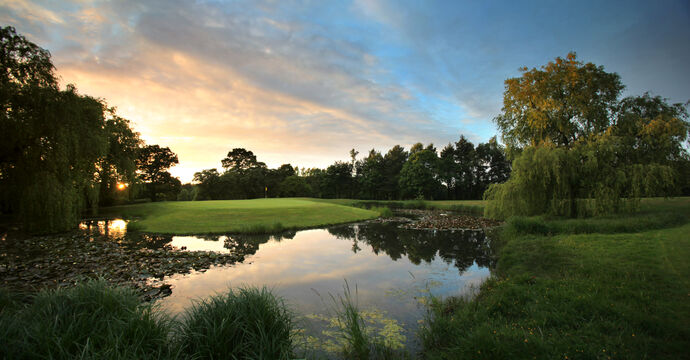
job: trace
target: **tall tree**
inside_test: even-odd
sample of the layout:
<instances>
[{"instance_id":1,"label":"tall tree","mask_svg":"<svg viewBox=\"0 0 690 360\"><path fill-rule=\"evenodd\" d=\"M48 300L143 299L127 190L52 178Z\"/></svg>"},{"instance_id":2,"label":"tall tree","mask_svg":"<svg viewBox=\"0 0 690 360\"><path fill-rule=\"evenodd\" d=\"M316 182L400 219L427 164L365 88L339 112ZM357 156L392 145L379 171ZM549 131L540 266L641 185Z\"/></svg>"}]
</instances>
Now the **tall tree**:
<instances>
[{"instance_id":1,"label":"tall tree","mask_svg":"<svg viewBox=\"0 0 690 360\"><path fill-rule=\"evenodd\" d=\"M360 193L360 197L368 199L381 199L384 197L385 175L385 168L384 159L380 152L376 151L375 149L371 149L367 157L361 161L360 171L361 173L357 181L358 181Z\"/></svg>"},{"instance_id":2,"label":"tall tree","mask_svg":"<svg viewBox=\"0 0 690 360\"><path fill-rule=\"evenodd\" d=\"M139 149L144 142L139 138L139 134L133 131L128 120L120 117L116 114L114 108L108 108L106 111L107 117L104 129L106 133L108 150L106 155L99 161L98 168L98 175L100 191L99 198L100 205L112 205L116 200L122 191L118 187L118 183L133 184L136 180L137 160L139 153Z\"/></svg>"},{"instance_id":3,"label":"tall tree","mask_svg":"<svg viewBox=\"0 0 690 360\"><path fill-rule=\"evenodd\" d=\"M351 163L345 162L337 161L326 169L324 179L326 190L325 197L343 198L350 195L352 190L352 179L353 167Z\"/></svg>"},{"instance_id":4,"label":"tall tree","mask_svg":"<svg viewBox=\"0 0 690 360\"><path fill-rule=\"evenodd\" d=\"M167 170L172 166L179 163L177 155L171 151L168 147L161 147L158 145L147 145L140 149L138 160L139 177L146 185L151 201L158 201L158 193L162 187L169 188L173 182L172 177Z\"/></svg>"},{"instance_id":5,"label":"tall tree","mask_svg":"<svg viewBox=\"0 0 690 360\"><path fill-rule=\"evenodd\" d=\"M455 195L457 199L471 199L475 197L476 180L477 174L482 169L478 169L479 163L478 165L474 144L462 135L455 145L455 161L457 165L457 183Z\"/></svg>"},{"instance_id":6,"label":"tall tree","mask_svg":"<svg viewBox=\"0 0 690 360\"><path fill-rule=\"evenodd\" d=\"M458 174L459 172L458 165L455 160L455 149L453 145L449 143L441 151L439 159L438 170L439 179L445 186L447 199L455 199L456 186L458 185Z\"/></svg>"},{"instance_id":7,"label":"tall tree","mask_svg":"<svg viewBox=\"0 0 690 360\"><path fill-rule=\"evenodd\" d=\"M646 96L617 100L622 87L618 75L607 73L601 67L576 61L572 53L565 59L559 58L538 70L524 71L521 78L506 80L503 113L495 118L505 140L514 148L522 148L513 161L511 177L506 183L490 186L484 196L491 201L486 209L488 215L500 217L546 213L569 216L581 216L608 213L635 208L641 196L671 194L678 176L671 163L687 156L687 151L681 145L688 135L687 112L682 104L668 105L663 99Z\"/></svg>"},{"instance_id":8,"label":"tall tree","mask_svg":"<svg viewBox=\"0 0 690 360\"><path fill-rule=\"evenodd\" d=\"M222 165L225 170L230 171L234 171L242 173L252 168L259 167L265 167L265 164L257 161L257 159L253 152L242 148L235 148L229 152L225 158L221 160Z\"/></svg>"},{"instance_id":9,"label":"tall tree","mask_svg":"<svg viewBox=\"0 0 690 360\"><path fill-rule=\"evenodd\" d=\"M403 198L418 198L433 199L439 192L441 185L438 179L438 156L433 145L429 145L428 147L411 153L407 161L404 165L401 171L399 180L401 193Z\"/></svg>"},{"instance_id":10,"label":"tall tree","mask_svg":"<svg viewBox=\"0 0 690 360\"><path fill-rule=\"evenodd\" d=\"M51 232L67 230L75 225L85 205L97 203L98 191L95 177L96 164L107 152L107 137L104 130L104 104L99 100L78 94L75 87L70 85L63 91L59 90L49 52L41 48L20 35L11 27L0 28L0 131L4 139L0 143L0 208L5 212L14 214L27 230L34 232Z\"/></svg>"},{"instance_id":11,"label":"tall tree","mask_svg":"<svg viewBox=\"0 0 690 360\"><path fill-rule=\"evenodd\" d=\"M571 52L564 58L559 57L538 69L521 68L522 76L506 80L502 113L494 119L502 134L504 142L512 147L534 146L544 142L549 142L557 146L570 147L578 138L600 133L610 125L611 114L615 111L620 93L624 87L616 73L606 73L603 67L577 61L575 52Z\"/></svg>"},{"instance_id":12,"label":"tall tree","mask_svg":"<svg viewBox=\"0 0 690 360\"><path fill-rule=\"evenodd\" d=\"M387 199L391 200L400 198L399 183L400 172L408 157L408 153L401 145L396 145L388 151L384 157L384 175L385 173L383 189Z\"/></svg>"}]
</instances>

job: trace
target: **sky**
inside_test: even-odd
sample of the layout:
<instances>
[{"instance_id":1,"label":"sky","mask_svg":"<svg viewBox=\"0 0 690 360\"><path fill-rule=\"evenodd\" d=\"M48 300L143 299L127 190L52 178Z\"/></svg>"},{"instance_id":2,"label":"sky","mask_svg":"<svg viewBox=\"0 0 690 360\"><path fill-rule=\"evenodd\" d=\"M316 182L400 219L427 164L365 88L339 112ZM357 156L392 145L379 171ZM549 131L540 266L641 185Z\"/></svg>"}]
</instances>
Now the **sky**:
<instances>
[{"instance_id":1,"label":"sky","mask_svg":"<svg viewBox=\"0 0 690 360\"><path fill-rule=\"evenodd\" d=\"M458 140L461 133L476 144L499 134L492 120L501 110L505 79L520 76L519 67L538 67L575 50L579 60L603 66L607 72L617 72L626 86L624 95L658 94L675 103L690 101L690 1L622 1L433 1L371 0L339 1L305 0L201 1L172 0L54 1L0 0L0 26L10 25L33 42L50 51L62 84L75 84L80 93L102 98L130 121L147 143L171 147L181 162L170 171L186 183L201 169L220 168L220 161L233 148L245 147L271 168L286 163L302 167L325 167L337 160L347 160L352 147L364 155L372 148L384 152L397 144L407 147L417 142L433 143L439 148Z\"/></svg>"}]
</instances>

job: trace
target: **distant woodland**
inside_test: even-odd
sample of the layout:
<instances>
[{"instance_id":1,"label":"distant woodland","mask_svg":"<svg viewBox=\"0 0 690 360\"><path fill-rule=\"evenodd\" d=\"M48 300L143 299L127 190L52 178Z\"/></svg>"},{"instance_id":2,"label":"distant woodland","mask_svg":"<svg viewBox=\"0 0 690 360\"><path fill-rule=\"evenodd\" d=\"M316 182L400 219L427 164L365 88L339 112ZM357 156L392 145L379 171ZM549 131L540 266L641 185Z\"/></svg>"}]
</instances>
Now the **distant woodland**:
<instances>
[{"instance_id":1,"label":"distant woodland","mask_svg":"<svg viewBox=\"0 0 690 360\"><path fill-rule=\"evenodd\" d=\"M384 153L372 149L363 155L352 149L347 160L335 162L325 169L296 167L288 163L271 170L249 149L232 148L222 160L222 170L208 169L196 172L193 183L184 185L167 170L179 162L176 154L169 148L144 143L128 122L103 100L80 94L74 84L60 90L49 52L16 33L13 27L0 28L0 135L0 211L32 232L55 232L72 228L84 214L96 214L98 207L138 201L246 199L265 197L289 197L350 198L388 200L411 199L488 199L487 215L497 217L550 213L563 216L588 216L634 208L635 200L645 196L690 195L690 157L688 153L688 117L687 104L668 104L665 98L647 95L620 98L623 87L619 76L593 64L578 61L574 52L536 69L522 68L522 76L506 80L502 112L494 120L500 131L502 145L496 138L475 145L464 136L440 149L431 144L414 143L408 150L398 144Z\"/></svg>"}]
</instances>

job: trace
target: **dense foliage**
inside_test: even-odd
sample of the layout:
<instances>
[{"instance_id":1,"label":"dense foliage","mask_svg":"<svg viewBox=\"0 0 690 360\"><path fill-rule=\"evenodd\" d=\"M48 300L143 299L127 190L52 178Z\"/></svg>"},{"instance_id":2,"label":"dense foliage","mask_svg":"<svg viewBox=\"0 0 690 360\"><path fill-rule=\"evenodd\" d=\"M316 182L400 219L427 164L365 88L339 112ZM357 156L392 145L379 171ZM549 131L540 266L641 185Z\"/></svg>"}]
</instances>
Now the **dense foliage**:
<instances>
[{"instance_id":1,"label":"dense foliage","mask_svg":"<svg viewBox=\"0 0 690 360\"><path fill-rule=\"evenodd\" d=\"M489 216L503 218L513 215L553 214L573 217L595 215L634 209L640 197L672 195L687 187L688 153L683 144L687 138L689 129L687 107L682 104L669 105L664 98L647 95L629 97L619 100L623 87L617 74L606 73L603 68L577 61L575 54L571 52L566 59L558 58L538 70L522 68L522 77L506 80L503 112L495 120L514 158L511 177L507 182L490 186L484 197L491 201L486 209Z\"/></svg>"},{"instance_id":2,"label":"dense foliage","mask_svg":"<svg viewBox=\"0 0 690 360\"><path fill-rule=\"evenodd\" d=\"M414 199L479 199L489 184L504 182L508 177L511 168L503 149L493 137L488 143L475 146L463 136L456 144L449 144L439 153L433 145L424 146L420 143L413 145L408 153L402 146L396 145L384 155L372 148L366 157L357 160L358 152L351 150L351 162L338 161L324 169L301 169L285 163L276 169L269 169L263 162L259 162L253 152L245 149L233 149L222 162L225 171L221 173L216 169L208 169L195 173L194 180L197 185L184 187L178 198L182 200L231 199L244 199L262 197L292 197L305 196L323 198L353 198L383 200Z\"/></svg>"},{"instance_id":3,"label":"dense foliage","mask_svg":"<svg viewBox=\"0 0 690 360\"><path fill-rule=\"evenodd\" d=\"M90 209L95 213L99 204L111 204L124 195L123 187L139 183L139 173L144 182L174 182L168 173L157 169L150 180L150 167L137 167L137 160L140 156L142 143L137 134L131 129L129 121L118 116L103 100L80 94L72 84L62 91L59 87L49 52L30 42L11 27L0 28L0 135L0 213L10 214L20 222L26 230L34 232L54 232L68 230L74 226L85 210ZM127 191L127 196L133 196L132 191Z\"/></svg>"}]
</instances>

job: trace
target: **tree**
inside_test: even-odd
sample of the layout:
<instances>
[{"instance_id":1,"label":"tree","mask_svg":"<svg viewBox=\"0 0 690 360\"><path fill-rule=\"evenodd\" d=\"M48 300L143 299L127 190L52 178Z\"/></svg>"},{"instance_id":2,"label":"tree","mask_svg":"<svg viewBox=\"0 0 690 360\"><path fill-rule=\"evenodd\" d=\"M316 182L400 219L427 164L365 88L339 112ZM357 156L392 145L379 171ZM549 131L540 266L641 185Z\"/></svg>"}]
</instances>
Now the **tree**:
<instances>
[{"instance_id":1,"label":"tree","mask_svg":"<svg viewBox=\"0 0 690 360\"><path fill-rule=\"evenodd\" d=\"M437 178L438 166L438 156L433 145L430 144L428 147L410 154L408 161L404 164L400 174L399 180L401 193L403 198L418 198L433 199L440 189L440 183Z\"/></svg>"},{"instance_id":2,"label":"tree","mask_svg":"<svg viewBox=\"0 0 690 360\"><path fill-rule=\"evenodd\" d=\"M303 177L293 175L287 177L281 182L279 186L280 192L280 197L295 197L310 196L312 192L311 188L307 182Z\"/></svg>"},{"instance_id":3,"label":"tree","mask_svg":"<svg viewBox=\"0 0 690 360\"><path fill-rule=\"evenodd\" d=\"M455 145L454 159L457 166L457 185L455 188L455 199L471 199L475 197L474 194L476 186L476 178L478 173L482 169L478 169L479 165L477 161L477 157L473 143L461 135L459 140Z\"/></svg>"},{"instance_id":4,"label":"tree","mask_svg":"<svg viewBox=\"0 0 690 360\"><path fill-rule=\"evenodd\" d=\"M391 200L400 198L399 183L400 172L408 157L408 153L401 145L396 145L388 151L384 157L383 161L384 163L384 174L385 174L383 187L383 191L387 199Z\"/></svg>"},{"instance_id":5,"label":"tree","mask_svg":"<svg viewBox=\"0 0 690 360\"><path fill-rule=\"evenodd\" d=\"M665 99L658 96L652 97L647 93L642 96L633 96L625 98L620 102L617 113L616 122L611 135L621 139L621 158L629 163L652 162L661 164L670 165L682 159L687 153L683 145L688 133L688 112L686 108L687 104L668 104Z\"/></svg>"},{"instance_id":6,"label":"tree","mask_svg":"<svg viewBox=\"0 0 690 360\"><path fill-rule=\"evenodd\" d=\"M336 161L335 163L327 168L324 175L324 183L326 190L325 197L341 198L345 197L351 193L353 167L351 163Z\"/></svg>"},{"instance_id":7,"label":"tree","mask_svg":"<svg viewBox=\"0 0 690 360\"><path fill-rule=\"evenodd\" d=\"M107 155L100 160L98 166L98 175L100 191L99 200L99 205L112 205L119 197L123 192L117 187L118 183L132 184L136 181L137 159L139 153L139 149L144 142L139 138L139 134L133 131L128 120L120 117L116 114L114 108L107 108L106 113L108 117L105 122L105 129L108 147Z\"/></svg>"},{"instance_id":8,"label":"tree","mask_svg":"<svg viewBox=\"0 0 690 360\"><path fill-rule=\"evenodd\" d=\"M624 87L616 73L606 73L602 67L589 63L585 64L576 60L576 54L572 52L564 58L559 57L538 69L521 68L522 77L506 79L502 113L494 119L502 134L503 141L511 147L516 148L539 145L545 141L560 146L570 147L579 138L603 132L610 124L612 114L616 108L619 95Z\"/></svg>"},{"instance_id":9,"label":"tree","mask_svg":"<svg viewBox=\"0 0 690 360\"><path fill-rule=\"evenodd\" d=\"M67 230L75 226L86 204L96 204L98 200L98 190L94 175L97 161L107 154L107 139L104 129L104 104L99 100L78 94L75 87L70 85L63 91L59 90L49 52L41 48L20 35L11 27L0 28L0 131L4 139L0 143L0 207L4 213L14 214L26 230L33 232L54 232Z\"/></svg>"},{"instance_id":10,"label":"tree","mask_svg":"<svg viewBox=\"0 0 690 360\"><path fill-rule=\"evenodd\" d=\"M371 149L367 157L362 160L359 167L360 167L359 176L357 180L359 184L360 197L368 199L382 199L384 196L383 191L385 184L385 168L384 159L380 152L376 151L375 149Z\"/></svg>"},{"instance_id":11,"label":"tree","mask_svg":"<svg viewBox=\"0 0 690 360\"><path fill-rule=\"evenodd\" d=\"M455 149L453 145L449 143L441 151L439 159L438 170L439 180L446 186L446 199L455 199L455 195L458 178L457 174L459 173L458 165L455 160Z\"/></svg>"},{"instance_id":12,"label":"tree","mask_svg":"<svg viewBox=\"0 0 690 360\"><path fill-rule=\"evenodd\" d=\"M242 173L252 168L259 167L265 167L265 164L261 162L258 162L256 157L251 150L249 151L243 148L234 148L232 151L228 152L227 157L221 160L223 168L227 171L234 171Z\"/></svg>"},{"instance_id":13,"label":"tree","mask_svg":"<svg viewBox=\"0 0 690 360\"><path fill-rule=\"evenodd\" d=\"M538 70L524 71L522 78L506 80L503 113L495 119L505 140L515 149L511 176L507 182L490 186L484 196L490 201L485 211L489 216L532 215L545 213L568 216L587 216L635 209L640 197L673 194L678 176L674 166L681 170L683 159L687 158L687 151L682 145L688 134L687 112L683 104L668 105L661 97L642 96L617 100L622 87L618 75L606 73L602 67L575 61L575 55L571 53L566 60L559 58Z\"/></svg>"},{"instance_id":14,"label":"tree","mask_svg":"<svg viewBox=\"0 0 690 360\"><path fill-rule=\"evenodd\" d=\"M475 148L476 154L477 169L475 170L476 184L475 198L480 198L490 184L497 183L502 183L508 180L511 170L510 163L507 159L504 148L498 144L496 137L492 137L488 143L481 143Z\"/></svg>"},{"instance_id":15,"label":"tree","mask_svg":"<svg viewBox=\"0 0 690 360\"><path fill-rule=\"evenodd\" d=\"M168 147L161 147L158 145L147 145L140 149L137 164L140 179L144 182L148 190L151 201L157 201L158 197L157 194L161 189L161 187L170 186L173 181L171 176L167 169L174 165L179 163L177 155L171 151Z\"/></svg>"}]
</instances>

